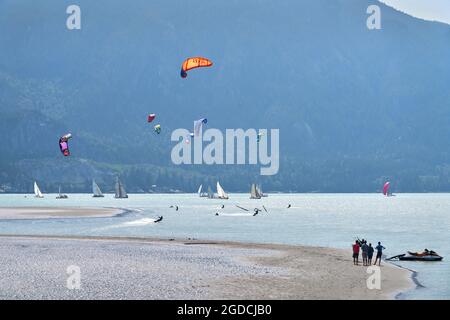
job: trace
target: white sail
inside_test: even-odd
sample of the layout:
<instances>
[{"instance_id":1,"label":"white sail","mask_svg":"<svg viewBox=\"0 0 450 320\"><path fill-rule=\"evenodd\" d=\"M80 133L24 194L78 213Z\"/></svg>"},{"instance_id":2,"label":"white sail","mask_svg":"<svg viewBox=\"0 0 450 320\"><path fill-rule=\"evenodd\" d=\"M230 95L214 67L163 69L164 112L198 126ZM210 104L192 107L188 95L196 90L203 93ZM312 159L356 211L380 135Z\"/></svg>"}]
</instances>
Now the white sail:
<instances>
[{"instance_id":1,"label":"white sail","mask_svg":"<svg viewBox=\"0 0 450 320\"><path fill-rule=\"evenodd\" d=\"M199 196L201 196L202 190L202 183L199 187L198 192L197 192Z\"/></svg>"},{"instance_id":2,"label":"white sail","mask_svg":"<svg viewBox=\"0 0 450 320\"><path fill-rule=\"evenodd\" d=\"M262 187L259 185L256 186L257 193L258 193L260 197L267 197L267 194L264 194L262 190Z\"/></svg>"},{"instance_id":3,"label":"white sail","mask_svg":"<svg viewBox=\"0 0 450 320\"><path fill-rule=\"evenodd\" d=\"M256 185L254 184L252 184L251 187L251 192L250 190L251 195L250 198L253 199L260 199L261 197L260 193L259 193Z\"/></svg>"},{"instance_id":4,"label":"white sail","mask_svg":"<svg viewBox=\"0 0 450 320\"><path fill-rule=\"evenodd\" d=\"M39 198L43 198L44 197L41 192L36 182L34 182L34 191L35 197Z\"/></svg>"},{"instance_id":5,"label":"white sail","mask_svg":"<svg viewBox=\"0 0 450 320\"><path fill-rule=\"evenodd\" d=\"M96 197L103 197L103 195L99 187L96 183L94 179L92 183L93 192L93 196Z\"/></svg>"},{"instance_id":6,"label":"white sail","mask_svg":"<svg viewBox=\"0 0 450 320\"><path fill-rule=\"evenodd\" d=\"M115 186L115 198L120 198L120 188L119 181L117 178Z\"/></svg>"},{"instance_id":7,"label":"white sail","mask_svg":"<svg viewBox=\"0 0 450 320\"><path fill-rule=\"evenodd\" d=\"M128 198L128 196L123 186L119 180L120 179L117 179L115 187L115 198Z\"/></svg>"},{"instance_id":8,"label":"white sail","mask_svg":"<svg viewBox=\"0 0 450 320\"><path fill-rule=\"evenodd\" d=\"M122 184L120 184L121 193L121 197L124 198L128 198L128 196Z\"/></svg>"},{"instance_id":9,"label":"white sail","mask_svg":"<svg viewBox=\"0 0 450 320\"><path fill-rule=\"evenodd\" d=\"M219 183L218 181L217 183L217 193L219 198L224 199L228 199L228 195L227 194L223 189Z\"/></svg>"}]
</instances>

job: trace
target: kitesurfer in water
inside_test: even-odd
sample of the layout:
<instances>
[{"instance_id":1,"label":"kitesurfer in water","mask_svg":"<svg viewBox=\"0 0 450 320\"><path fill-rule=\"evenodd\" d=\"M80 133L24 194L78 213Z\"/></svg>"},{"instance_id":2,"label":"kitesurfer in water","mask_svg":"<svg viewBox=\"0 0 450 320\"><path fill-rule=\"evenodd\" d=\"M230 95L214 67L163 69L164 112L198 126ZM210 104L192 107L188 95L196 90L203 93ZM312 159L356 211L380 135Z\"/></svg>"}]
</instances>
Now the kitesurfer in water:
<instances>
[{"instance_id":1,"label":"kitesurfer in water","mask_svg":"<svg viewBox=\"0 0 450 320\"><path fill-rule=\"evenodd\" d=\"M291 204L288 204L287 208L290 208L291 206Z\"/></svg>"},{"instance_id":2,"label":"kitesurfer in water","mask_svg":"<svg viewBox=\"0 0 450 320\"><path fill-rule=\"evenodd\" d=\"M160 216L153 222L157 223L163 220L163 216Z\"/></svg>"}]
</instances>

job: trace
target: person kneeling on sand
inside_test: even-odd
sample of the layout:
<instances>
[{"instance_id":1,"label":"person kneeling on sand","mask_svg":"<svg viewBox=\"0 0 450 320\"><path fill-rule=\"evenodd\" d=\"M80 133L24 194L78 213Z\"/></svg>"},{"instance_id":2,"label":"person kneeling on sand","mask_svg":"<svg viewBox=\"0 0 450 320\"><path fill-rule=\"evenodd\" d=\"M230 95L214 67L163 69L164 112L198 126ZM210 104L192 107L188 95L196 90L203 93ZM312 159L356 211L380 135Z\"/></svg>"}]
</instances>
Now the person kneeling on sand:
<instances>
[{"instance_id":1,"label":"person kneeling on sand","mask_svg":"<svg viewBox=\"0 0 450 320\"><path fill-rule=\"evenodd\" d=\"M358 265L358 261L359 253L360 246L358 240L357 241L356 239L355 244L352 245L353 251L353 261L354 265Z\"/></svg>"}]
</instances>

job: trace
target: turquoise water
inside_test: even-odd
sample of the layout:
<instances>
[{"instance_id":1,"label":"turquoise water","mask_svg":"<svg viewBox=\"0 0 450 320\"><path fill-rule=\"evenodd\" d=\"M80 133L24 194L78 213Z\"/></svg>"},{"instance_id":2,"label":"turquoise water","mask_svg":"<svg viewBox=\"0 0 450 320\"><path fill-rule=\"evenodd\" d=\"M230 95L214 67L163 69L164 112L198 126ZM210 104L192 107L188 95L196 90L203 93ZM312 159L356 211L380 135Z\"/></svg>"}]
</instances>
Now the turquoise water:
<instances>
[{"instance_id":1,"label":"turquoise water","mask_svg":"<svg viewBox=\"0 0 450 320\"><path fill-rule=\"evenodd\" d=\"M387 198L377 194L274 194L260 200L250 200L248 194L231 194L229 200L206 199L190 194L131 194L129 199L114 199L112 195L94 199L89 194L70 194L68 200L56 200L55 195L47 194L44 199L37 199L30 195L0 195L0 207L33 206L93 206L126 208L134 211L122 216L107 218L89 218L38 220L0 220L0 234L82 235L141 236L206 239L311 245L350 249L356 237L368 239L373 244L379 241L386 247L385 254L391 256L409 251L420 251L427 247L444 256L444 261L435 263L403 262L397 264L418 271L418 281L426 287L406 293L403 297L410 299L450 299L450 194L402 194ZM251 216L254 207L262 208L263 204L269 212ZM158 224L152 222L159 214L164 216L163 222ZM239 209L235 205L249 208L250 213ZM178 205L180 210L176 211L170 205Z\"/></svg>"}]
</instances>

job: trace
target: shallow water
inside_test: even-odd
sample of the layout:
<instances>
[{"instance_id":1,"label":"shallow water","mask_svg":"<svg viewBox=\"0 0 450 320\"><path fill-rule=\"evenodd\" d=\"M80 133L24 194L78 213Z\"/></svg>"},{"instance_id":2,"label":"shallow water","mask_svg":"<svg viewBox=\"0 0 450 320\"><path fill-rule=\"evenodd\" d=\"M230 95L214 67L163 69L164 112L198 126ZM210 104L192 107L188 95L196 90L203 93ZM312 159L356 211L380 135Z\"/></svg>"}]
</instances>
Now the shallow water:
<instances>
[{"instance_id":1,"label":"shallow water","mask_svg":"<svg viewBox=\"0 0 450 320\"><path fill-rule=\"evenodd\" d=\"M11 206L85 206L118 207L134 210L128 214L106 218L79 218L44 220L0 220L0 234L80 235L103 236L140 236L206 239L312 245L349 249L351 256L351 245L357 237L368 239L374 246L379 240L386 247L385 254L391 256L409 251L420 251L427 247L444 256L444 261L431 263L403 262L397 264L418 271L418 281L426 287L403 294L401 298L416 299L450 299L450 236L450 194L402 194L387 198L377 194L274 194L260 200L250 200L248 194L230 194L230 200L206 199L190 194L131 194L128 199L114 199L112 195L94 199L89 194L70 194L69 199L57 200L54 194L45 195L45 199L37 199L30 195L4 195L0 196L0 207ZM156 224L152 221L159 215L163 215L163 222ZM255 207L263 210L253 217ZM250 209L247 213L236 205ZM180 207L177 212L171 205ZM263 206L267 209L268 213L264 212Z\"/></svg>"}]
</instances>

